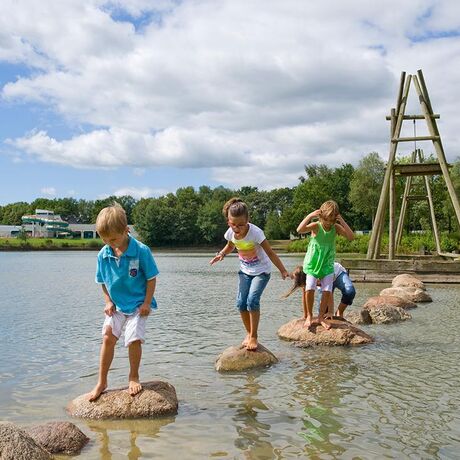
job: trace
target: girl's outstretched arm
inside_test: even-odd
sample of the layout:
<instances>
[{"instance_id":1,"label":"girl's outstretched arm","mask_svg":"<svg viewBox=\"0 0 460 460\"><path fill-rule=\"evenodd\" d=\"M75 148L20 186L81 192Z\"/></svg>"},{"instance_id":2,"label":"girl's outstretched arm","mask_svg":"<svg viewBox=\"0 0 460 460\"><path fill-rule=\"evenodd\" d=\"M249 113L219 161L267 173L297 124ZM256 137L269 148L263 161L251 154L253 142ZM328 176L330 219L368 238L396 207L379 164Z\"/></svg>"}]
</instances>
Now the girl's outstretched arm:
<instances>
[{"instance_id":1,"label":"girl's outstretched arm","mask_svg":"<svg viewBox=\"0 0 460 460\"><path fill-rule=\"evenodd\" d=\"M316 229L316 223L314 223L314 228L312 228L310 222L313 217L319 217L320 213L320 209L317 209L306 216L298 226L296 231L300 234L306 233Z\"/></svg>"},{"instance_id":2,"label":"girl's outstretched arm","mask_svg":"<svg viewBox=\"0 0 460 460\"><path fill-rule=\"evenodd\" d=\"M280 272L283 279L283 280L290 277L289 273L284 266L284 265L278 256L273 250L270 245L268 241L265 239L260 245L266 253L267 255L275 266L277 267Z\"/></svg>"},{"instance_id":3,"label":"girl's outstretched arm","mask_svg":"<svg viewBox=\"0 0 460 460\"><path fill-rule=\"evenodd\" d=\"M232 252L235 247L233 243L229 241L223 249L217 253L215 257L210 260L210 266L219 261L222 261L224 257L228 254Z\"/></svg>"},{"instance_id":4,"label":"girl's outstretched arm","mask_svg":"<svg viewBox=\"0 0 460 460\"><path fill-rule=\"evenodd\" d=\"M336 232L340 235L344 236L346 238L350 241L354 239L354 233L350 227L348 225L341 215L340 214L337 218L336 228Z\"/></svg>"}]
</instances>

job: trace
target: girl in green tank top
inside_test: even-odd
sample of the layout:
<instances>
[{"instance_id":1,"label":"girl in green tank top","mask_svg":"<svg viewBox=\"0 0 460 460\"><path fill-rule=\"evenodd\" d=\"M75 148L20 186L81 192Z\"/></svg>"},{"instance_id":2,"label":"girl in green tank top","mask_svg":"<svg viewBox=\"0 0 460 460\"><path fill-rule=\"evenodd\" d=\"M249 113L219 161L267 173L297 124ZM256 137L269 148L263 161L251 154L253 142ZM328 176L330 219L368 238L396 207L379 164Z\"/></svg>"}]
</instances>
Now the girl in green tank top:
<instances>
[{"instance_id":1,"label":"girl in green tank top","mask_svg":"<svg viewBox=\"0 0 460 460\"><path fill-rule=\"evenodd\" d=\"M322 204L320 208L307 215L299 225L297 229L298 234L311 232L311 237L304 260L303 269L306 275L304 310L305 326L309 328L314 324L312 314L316 284L320 280L323 292L318 318L318 322L326 329L330 329L331 325L325 318L328 304L333 306L332 289L335 255L335 241L337 233L351 240L355 237L353 232L340 214L338 204L331 200ZM320 220L312 222L315 217ZM329 316L332 316L333 312L329 312Z\"/></svg>"}]
</instances>

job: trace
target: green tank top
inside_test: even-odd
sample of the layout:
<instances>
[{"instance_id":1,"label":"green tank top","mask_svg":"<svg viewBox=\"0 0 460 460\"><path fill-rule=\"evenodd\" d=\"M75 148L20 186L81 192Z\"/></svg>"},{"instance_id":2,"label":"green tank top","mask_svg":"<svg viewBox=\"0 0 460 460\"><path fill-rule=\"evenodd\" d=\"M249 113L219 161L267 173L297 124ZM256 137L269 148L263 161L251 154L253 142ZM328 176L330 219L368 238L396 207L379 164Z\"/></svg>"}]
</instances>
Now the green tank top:
<instances>
[{"instance_id":1,"label":"green tank top","mask_svg":"<svg viewBox=\"0 0 460 460\"><path fill-rule=\"evenodd\" d=\"M318 279L323 278L328 275L334 273L335 249L336 230L334 225L328 232L324 230L320 222L318 222L317 236L311 237L304 260L303 271L307 274L311 275Z\"/></svg>"}]
</instances>

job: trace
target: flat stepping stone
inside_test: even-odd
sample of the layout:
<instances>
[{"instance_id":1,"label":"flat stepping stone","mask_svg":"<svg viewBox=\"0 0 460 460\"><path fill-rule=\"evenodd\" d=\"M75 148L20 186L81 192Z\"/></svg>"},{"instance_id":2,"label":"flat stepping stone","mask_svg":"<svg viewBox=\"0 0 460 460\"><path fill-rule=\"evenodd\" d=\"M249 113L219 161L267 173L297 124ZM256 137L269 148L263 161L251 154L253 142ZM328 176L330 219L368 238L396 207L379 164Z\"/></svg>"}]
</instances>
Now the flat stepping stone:
<instances>
[{"instance_id":1,"label":"flat stepping stone","mask_svg":"<svg viewBox=\"0 0 460 460\"><path fill-rule=\"evenodd\" d=\"M426 289L424 284L421 280L414 276L409 274L401 274L393 278L392 283L392 287L415 287L424 290Z\"/></svg>"},{"instance_id":2,"label":"flat stepping stone","mask_svg":"<svg viewBox=\"0 0 460 460\"><path fill-rule=\"evenodd\" d=\"M304 318L294 319L280 327L278 331L278 335L281 339L294 342L294 346L304 347L319 346L352 346L368 344L374 341L372 337L343 319L338 319L334 316L334 320L328 320L332 327L328 330L319 324L314 324L310 329L303 326L305 322Z\"/></svg>"},{"instance_id":3,"label":"flat stepping stone","mask_svg":"<svg viewBox=\"0 0 460 460\"><path fill-rule=\"evenodd\" d=\"M27 428L26 431L35 441L47 451L53 454L75 455L79 454L82 448L88 443L89 439L77 426L69 422L50 422L45 424L35 425Z\"/></svg>"},{"instance_id":4,"label":"flat stepping stone","mask_svg":"<svg viewBox=\"0 0 460 460\"><path fill-rule=\"evenodd\" d=\"M370 297L363 306L363 308L369 310L377 308L388 307L407 309L417 308L417 304L409 300L404 299L400 297L391 295L384 295L378 296Z\"/></svg>"},{"instance_id":5,"label":"flat stepping stone","mask_svg":"<svg viewBox=\"0 0 460 460\"><path fill-rule=\"evenodd\" d=\"M259 343L257 349L254 351L249 351L242 345L228 347L217 359L215 365L215 369L220 372L225 372L240 371L257 368L267 367L278 362L278 358L264 346Z\"/></svg>"},{"instance_id":6,"label":"flat stepping stone","mask_svg":"<svg viewBox=\"0 0 460 460\"><path fill-rule=\"evenodd\" d=\"M432 302L431 296L424 290L419 288L413 287L392 287L390 288L385 288L380 292L380 296L390 295L392 296L396 296L415 303Z\"/></svg>"},{"instance_id":7,"label":"flat stepping stone","mask_svg":"<svg viewBox=\"0 0 460 460\"><path fill-rule=\"evenodd\" d=\"M52 460L53 456L42 447L29 435L24 431L12 423L0 422L0 459L5 460Z\"/></svg>"},{"instance_id":8,"label":"flat stepping stone","mask_svg":"<svg viewBox=\"0 0 460 460\"><path fill-rule=\"evenodd\" d=\"M132 397L128 392L128 387L118 389L108 390L101 394L97 400L92 402L88 401L88 393L80 396L69 403L67 410L71 416L88 419L120 419L153 418L177 414L178 402L175 388L167 382L159 381L142 382L143 391Z\"/></svg>"}]
</instances>

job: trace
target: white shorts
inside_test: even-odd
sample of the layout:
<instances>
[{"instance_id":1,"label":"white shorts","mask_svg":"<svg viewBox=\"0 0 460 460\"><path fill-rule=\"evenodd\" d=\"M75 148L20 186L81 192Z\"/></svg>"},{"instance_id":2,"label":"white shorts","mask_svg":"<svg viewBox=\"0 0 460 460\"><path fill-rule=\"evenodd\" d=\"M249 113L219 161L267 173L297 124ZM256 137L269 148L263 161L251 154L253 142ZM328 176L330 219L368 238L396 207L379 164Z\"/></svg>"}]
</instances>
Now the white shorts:
<instances>
[{"instance_id":1,"label":"white shorts","mask_svg":"<svg viewBox=\"0 0 460 460\"><path fill-rule=\"evenodd\" d=\"M324 277L320 279L322 292L323 291L327 291L332 292L333 289L334 273L331 273L331 274ZM306 283L305 290L316 290L317 284L318 279L311 275L307 274L306 279Z\"/></svg>"},{"instance_id":2,"label":"white shorts","mask_svg":"<svg viewBox=\"0 0 460 460\"><path fill-rule=\"evenodd\" d=\"M111 326L113 335L119 339L121 335L123 327L126 323L124 334L124 344L126 348L135 341L140 340L143 344L145 341L145 333L147 316L140 316L138 308L136 311L130 315L125 314L119 311L115 311L112 316L106 315L102 330L102 335L104 335L107 326Z\"/></svg>"}]
</instances>

